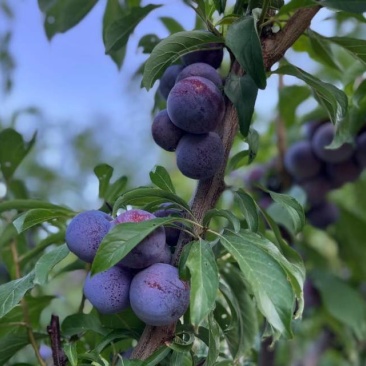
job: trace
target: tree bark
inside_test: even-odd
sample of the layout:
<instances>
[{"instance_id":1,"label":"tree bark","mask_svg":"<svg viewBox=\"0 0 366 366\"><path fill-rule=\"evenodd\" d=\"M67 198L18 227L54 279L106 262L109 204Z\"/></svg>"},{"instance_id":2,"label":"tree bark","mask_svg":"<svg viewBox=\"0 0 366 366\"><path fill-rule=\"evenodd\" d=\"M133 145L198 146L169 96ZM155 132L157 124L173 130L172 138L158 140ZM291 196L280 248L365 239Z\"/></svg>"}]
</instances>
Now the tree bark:
<instances>
[{"instance_id":1,"label":"tree bark","mask_svg":"<svg viewBox=\"0 0 366 366\"><path fill-rule=\"evenodd\" d=\"M218 200L225 188L224 175L227 162L234 138L238 129L238 120L236 111L233 105L227 100L226 106L226 110L223 122L218 132L220 135L224 144L225 154L223 164L213 178L206 180L199 181L191 203L191 208L196 221L200 224L206 212L210 209L214 208ZM309 26L313 17L314 17L321 7L315 6L311 8L301 9L297 10L289 20L281 31L261 40L265 68L268 72L273 65L281 59L285 53L300 36ZM146 359L156 350L167 342L173 340L175 329L175 324L164 327L159 327L147 326L133 352L131 358L136 359ZM171 264L176 265L185 244L191 241L191 237L182 233L177 245L176 251ZM235 61L231 71L239 75L242 71ZM194 235L200 235L202 230L198 227L194 227Z\"/></svg>"}]
</instances>

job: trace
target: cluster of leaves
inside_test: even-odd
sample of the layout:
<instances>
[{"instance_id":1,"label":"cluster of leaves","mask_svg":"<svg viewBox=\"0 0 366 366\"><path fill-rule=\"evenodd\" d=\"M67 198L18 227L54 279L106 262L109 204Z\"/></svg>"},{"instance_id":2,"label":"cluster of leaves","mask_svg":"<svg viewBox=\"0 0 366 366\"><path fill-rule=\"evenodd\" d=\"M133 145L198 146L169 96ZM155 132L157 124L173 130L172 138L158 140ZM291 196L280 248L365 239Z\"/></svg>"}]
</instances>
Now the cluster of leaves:
<instances>
[{"instance_id":1,"label":"cluster of leaves","mask_svg":"<svg viewBox=\"0 0 366 366\"><path fill-rule=\"evenodd\" d=\"M305 266L299 254L289 244L307 244L302 253L317 270L312 271L312 279L323 300L323 318L312 327L326 324L337 335L344 332L341 345L349 346L347 356L363 358L352 354L366 338L366 307L360 294L348 283L332 273L329 258L319 255L311 245L322 240L333 241L327 234L306 228L302 205L292 196L268 191L276 205L275 216L261 209L250 195L240 188L230 187L231 203L208 211L201 222L197 222L189 206L177 193L168 172L159 165L150 174L152 186L126 190L126 177L119 177L112 184L113 168L105 163L96 167L94 172L99 182L99 197L105 202L100 209L114 213L130 205L152 211L166 201L187 212L183 221L188 230L200 226L206 237L193 236L191 242L185 246L179 262L181 277L189 279L191 286L190 307L182 323L178 324L174 340L157 351L147 361L123 360L123 365L190 365L194 364L219 365L243 364L243 359L257 361L259 354L258 337L266 336L291 338L304 309ZM54 297L43 293L43 287L65 273L86 267L70 254L64 242L65 228L68 220L76 214L69 208L19 195L19 185L13 175L17 168L33 146L35 138L28 142L12 128L0 132L0 168L7 191L6 199L0 203L2 237L0 241L0 253L10 278L0 288L0 364L4 364L20 350L31 342L37 355L37 342L49 337L40 322L40 312L49 306ZM344 19L359 18L357 13L366 10L362 2L349 0L301 1L293 0L284 5L282 1L249 1L238 1L230 8L225 1L186 1L197 12L197 24L206 26L208 30L184 31L172 17L160 19L173 35L163 40L153 33L143 37L139 44L150 56L144 66L142 85L150 89L167 67L176 62L184 53L206 48L209 43L222 43L246 73L242 76L231 73L226 80L224 92L237 109L241 135L250 147L233 156L229 162L228 171L237 169L255 158L258 146L258 135L251 126L258 90L266 87L267 74L261 48L261 38L267 25L284 25L294 11L305 6L322 6L340 10ZM334 146L348 140L363 124L366 101L364 97L365 81L355 84L351 76L362 74L365 70L365 41L352 37L324 37L309 29L295 45L295 49L305 51L318 62L336 73L334 79L342 84L343 90L283 60L274 74L295 76L306 85L284 87L280 92L279 112L287 126L293 126L297 107L312 94L327 115L338 128ZM120 352L128 349L139 339L144 326L129 310L117 315L103 316L94 311L84 315L83 302L78 311L68 315L61 324L62 347L71 365L91 364L106 365L119 363ZM140 6L140 1L126 1L108 0L103 19L103 39L106 50L118 66L122 64L128 40L135 28L157 5ZM103 271L118 262L156 227L178 221L170 218L153 220L132 225L121 225L105 237L92 264L92 273ZM39 6L45 17L45 31L50 40L56 33L65 32L84 18L98 1L81 2L70 0L38 0ZM352 251L337 268L351 270L351 278L359 287L364 271L361 261L354 258L361 250L356 246L363 238L365 217L350 203L342 202L346 223L358 222L358 230L336 227L335 238L352 241ZM339 51L358 65L352 73L343 72L348 66L336 57ZM362 189L362 182L345 193L349 202L356 202L358 189ZM286 243L279 226L284 220L289 223ZM271 18L257 8L268 10L270 6L278 12ZM288 97L296 90L297 97L289 104ZM312 338L296 330L300 338ZM347 299L347 304L338 300Z\"/></svg>"}]
</instances>

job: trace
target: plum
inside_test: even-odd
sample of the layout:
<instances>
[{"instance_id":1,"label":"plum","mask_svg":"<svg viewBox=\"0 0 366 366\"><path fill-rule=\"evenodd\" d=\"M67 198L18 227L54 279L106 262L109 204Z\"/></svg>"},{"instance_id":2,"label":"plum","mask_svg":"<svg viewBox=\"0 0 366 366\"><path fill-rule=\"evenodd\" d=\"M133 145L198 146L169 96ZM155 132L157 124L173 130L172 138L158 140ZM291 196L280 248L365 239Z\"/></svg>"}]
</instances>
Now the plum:
<instances>
[{"instance_id":1,"label":"plum","mask_svg":"<svg viewBox=\"0 0 366 366\"><path fill-rule=\"evenodd\" d=\"M320 126L315 132L313 136L312 143L313 150L316 155L322 160L326 162L333 163L339 163L345 161L351 157L354 151L353 146L349 143L345 143L336 149L332 149L326 148L333 140L335 132L335 129L332 123L328 122Z\"/></svg>"},{"instance_id":2,"label":"plum","mask_svg":"<svg viewBox=\"0 0 366 366\"><path fill-rule=\"evenodd\" d=\"M328 201L324 201L319 204L311 208L306 214L308 220L311 225L320 229L324 229L328 226L336 222L339 218L340 213L338 207L333 203Z\"/></svg>"},{"instance_id":3,"label":"plum","mask_svg":"<svg viewBox=\"0 0 366 366\"><path fill-rule=\"evenodd\" d=\"M159 92L162 97L166 100L167 100L168 96L176 81L176 78L181 71L183 70L184 66L182 65L172 65L167 68L163 74L160 79L160 83L158 89Z\"/></svg>"},{"instance_id":4,"label":"plum","mask_svg":"<svg viewBox=\"0 0 366 366\"><path fill-rule=\"evenodd\" d=\"M349 159L343 162L334 164L329 164L331 163L326 164L326 171L328 175L333 188L339 188L347 183L356 181L360 176L362 171L362 167L353 159Z\"/></svg>"},{"instance_id":5,"label":"plum","mask_svg":"<svg viewBox=\"0 0 366 366\"><path fill-rule=\"evenodd\" d=\"M185 78L193 76L198 76L203 77L211 81L219 88L221 88L223 83L221 78L217 71L210 65L206 63L198 62L199 63L194 63L184 68L178 75L176 79L176 83L177 82Z\"/></svg>"},{"instance_id":6,"label":"plum","mask_svg":"<svg viewBox=\"0 0 366 366\"><path fill-rule=\"evenodd\" d=\"M129 307L129 291L132 278L132 274L128 270L115 266L105 271L98 273L91 277L89 272L84 283L84 295L99 312L103 314L114 314L120 312Z\"/></svg>"},{"instance_id":7,"label":"plum","mask_svg":"<svg viewBox=\"0 0 366 366\"><path fill-rule=\"evenodd\" d=\"M322 162L316 157L312 150L311 143L307 141L303 140L302 141L298 141L291 145L287 150L284 159L284 165L287 171L297 180L301 180L313 177L320 171L322 166Z\"/></svg>"},{"instance_id":8,"label":"plum","mask_svg":"<svg viewBox=\"0 0 366 366\"><path fill-rule=\"evenodd\" d=\"M327 178L321 174L317 176L313 177L300 183L300 185L304 190L307 196L307 203L312 206L317 205L324 201L326 195L332 188L331 184Z\"/></svg>"},{"instance_id":9,"label":"plum","mask_svg":"<svg viewBox=\"0 0 366 366\"><path fill-rule=\"evenodd\" d=\"M187 309L189 304L190 291L188 282L181 280L177 268L168 264L157 263L141 271L133 278L130 288L130 300L131 308L140 319L148 325L157 326L165 326L177 321L183 315Z\"/></svg>"},{"instance_id":10,"label":"plum","mask_svg":"<svg viewBox=\"0 0 366 366\"><path fill-rule=\"evenodd\" d=\"M210 65L216 69L221 65L223 58L223 48L221 44L217 43L212 43L208 46L213 49L200 50L191 52L184 55L181 58L184 65L188 65L199 62L206 63Z\"/></svg>"},{"instance_id":11,"label":"plum","mask_svg":"<svg viewBox=\"0 0 366 366\"><path fill-rule=\"evenodd\" d=\"M155 117L153 121L151 129L153 138L156 144L165 150L170 152L175 151L176 148L180 139L183 135L184 131L179 128L175 125L171 121L166 110L161 110Z\"/></svg>"},{"instance_id":12,"label":"plum","mask_svg":"<svg viewBox=\"0 0 366 366\"><path fill-rule=\"evenodd\" d=\"M181 230L182 224L178 222L175 222L172 224L179 227L165 226L164 225L166 236L166 243L170 246L175 246L177 243ZM157 217L182 216L182 212L183 211L172 208L162 208L154 212L154 215Z\"/></svg>"},{"instance_id":13,"label":"plum","mask_svg":"<svg viewBox=\"0 0 366 366\"><path fill-rule=\"evenodd\" d=\"M224 99L220 91L213 82L205 78L197 76L193 76L183 79L176 83L169 94L167 101L167 109L169 117L174 124L181 129L187 132L197 134L203 134L214 130L223 118L225 109Z\"/></svg>"},{"instance_id":14,"label":"plum","mask_svg":"<svg viewBox=\"0 0 366 366\"><path fill-rule=\"evenodd\" d=\"M224 157L224 148L219 135L214 132L203 135L199 135L187 134L183 136L178 145L176 152L177 165L180 171L186 176L193 179L207 179L213 176L223 163Z\"/></svg>"},{"instance_id":15,"label":"plum","mask_svg":"<svg viewBox=\"0 0 366 366\"><path fill-rule=\"evenodd\" d=\"M113 220L111 216L101 211L95 210L90 210L78 214L71 220L66 230L65 240L70 251L72 252L82 260L91 264L95 256L98 248L105 235L109 232Z\"/></svg>"},{"instance_id":16,"label":"plum","mask_svg":"<svg viewBox=\"0 0 366 366\"><path fill-rule=\"evenodd\" d=\"M160 226L139 243L137 246L132 249L130 253L125 256L119 263L120 266L137 269L142 269L160 261L165 250L166 238L164 227ZM146 211L138 209L132 209L121 214L115 218L112 225L116 225L120 223L128 223L126 222L136 223L156 218L156 216Z\"/></svg>"},{"instance_id":17,"label":"plum","mask_svg":"<svg viewBox=\"0 0 366 366\"><path fill-rule=\"evenodd\" d=\"M366 167L366 131L359 134L356 139L356 143L355 156L356 160L361 167L364 168Z\"/></svg>"}]
</instances>

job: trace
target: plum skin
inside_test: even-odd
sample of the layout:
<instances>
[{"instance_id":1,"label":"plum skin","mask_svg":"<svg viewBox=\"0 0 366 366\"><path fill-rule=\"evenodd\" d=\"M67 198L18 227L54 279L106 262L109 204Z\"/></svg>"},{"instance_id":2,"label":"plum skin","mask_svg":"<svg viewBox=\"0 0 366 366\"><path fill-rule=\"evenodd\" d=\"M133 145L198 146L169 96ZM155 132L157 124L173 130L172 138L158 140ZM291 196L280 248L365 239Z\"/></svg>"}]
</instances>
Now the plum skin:
<instances>
[{"instance_id":1,"label":"plum skin","mask_svg":"<svg viewBox=\"0 0 366 366\"><path fill-rule=\"evenodd\" d=\"M130 290L130 300L131 308L140 319L148 325L157 326L165 326L177 321L183 315L187 309L189 304L190 293L189 284L185 281L179 279L179 274L177 268L168 264L157 263L141 271L135 275L131 283Z\"/></svg>"},{"instance_id":2,"label":"plum skin","mask_svg":"<svg viewBox=\"0 0 366 366\"><path fill-rule=\"evenodd\" d=\"M170 152L175 151L180 139L183 135L184 131L179 128L175 125L171 121L166 110L161 110L155 117L151 126L152 136L156 144L165 150Z\"/></svg>"},{"instance_id":3,"label":"plum skin","mask_svg":"<svg viewBox=\"0 0 366 366\"><path fill-rule=\"evenodd\" d=\"M160 226L146 237L123 258L119 263L119 266L136 269L142 269L160 261L161 259L166 257L164 253L166 244L166 236L164 227ZM121 214L115 218L112 225L116 225L120 223L135 222L135 223L156 218L156 216L146 211L138 209L132 209Z\"/></svg>"},{"instance_id":4,"label":"plum skin","mask_svg":"<svg viewBox=\"0 0 366 366\"><path fill-rule=\"evenodd\" d=\"M78 214L71 220L66 230L65 240L70 251L74 253L77 257L86 262L91 263L95 256L99 246L104 237L110 230L113 220L111 216L101 211L95 210L89 210Z\"/></svg>"},{"instance_id":5,"label":"plum skin","mask_svg":"<svg viewBox=\"0 0 366 366\"><path fill-rule=\"evenodd\" d=\"M182 65L172 65L167 68L163 74L160 79L160 83L158 89L159 92L162 97L166 100L167 100L168 96L176 81L176 78L181 71L183 70L184 66Z\"/></svg>"},{"instance_id":6,"label":"plum skin","mask_svg":"<svg viewBox=\"0 0 366 366\"><path fill-rule=\"evenodd\" d=\"M311 225L320 229L324 229L328 226L334 223L339 219L340 213L338 207L333 203L328 201L324 201L321 203L313 207L308 211L306 215L308 220Z\"/></svg>"},{"instance_id":7,"label":"plum skin","mask_svg":"<svg viewBox=\"0 0 366 366\"><path fill-rule=\"evenodd\" d=\"M166 243L170 246L175 246L177 243L181 231L179 228L170 226L164 226L166 235ZM181 217L182 215L182 211L172 208L168 208L164 207L154 212L155 217L164 217L177 216ZM174 222L173 224L177 226L182 227L183 225L179 222Z\"/></svg>"},{"instance_id":8,"label":"plum skin","mask_svg":"<svg viewBox=\"0 0 366 366\"><path fill-rule=\"evenodd\" d=\"M191 52L182 56L182 61L184 65L188 65L199 62L207 63L216 69L221 65L223 58L223 46L217 43L212 43L208 46L214 49L211 50L209 49Z\"/></svg>"},{"instance_id":9,"label":"plum skin","mask_svg":"<svg viewBox=\"0 0 366 366\"><path fill-rule=\"evenodd\" d=\"M169 94L167 101L167 109L169 117L174 124L181 129L187 132L197 134L203 134L214 130L223 118L225 109L224 99L219 89L208 79L197 76L194 76L183 79L176 83Z\"/></svg>"},{"instance_id":10,"label":"plum skin","mask_svg":"<svg viewBox=\"0 0 366 366\"><path fill-rule=\"evenodd\" d=\"M211 132L205 135L199 135L187 134L183 136L178 145L176 152L177 165L182 174L193 179L207 179L212 177L222 165L224 157L224 148L221 140L217 133Z\"/></svg>"},{"instance_id":11,"label":"plum skin","mask_svg":"<svg viewBox=\"0 0 366 366\"><path fill-rule=\"evenodd\" d=\"M221 88L223 83L221 78L217 71L210 65L206 63L198 62L199 63L194 63L187 66L179 73L176 79L176 83L183 79L188 77L197 76L203 77L211 81L219 88Z\"/></svg>"},{"instance_id":12,"label":"plum skin","mask_svg":"<svg viewBox=\"0 0 366 366\"><path fill-rule=\"evenodd\" d=\"M98 311L103 314L114 314L120 312L129 307L129 291L132 278L131 273L125 269L114 266L105 271L98 273L91 277L89 272L84 283L84 289L83 289L85 296Z\"/></svg>"}]
</instances>

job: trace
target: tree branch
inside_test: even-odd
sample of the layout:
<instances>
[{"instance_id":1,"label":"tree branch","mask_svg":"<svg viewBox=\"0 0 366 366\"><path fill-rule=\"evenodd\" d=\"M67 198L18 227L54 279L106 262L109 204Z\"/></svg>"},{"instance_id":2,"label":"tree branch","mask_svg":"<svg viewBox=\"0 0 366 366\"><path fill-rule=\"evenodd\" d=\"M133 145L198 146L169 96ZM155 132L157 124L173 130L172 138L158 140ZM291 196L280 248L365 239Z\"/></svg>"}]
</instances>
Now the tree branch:
<instances>
[{"instance_id":1,"label":"tree branch","mask_svg":"<svg viewBox=\"0 0 366 366\"><path fill-rule=\"evenodd\" d=\"M199 181L197 188L191 203L192 212L196 220L201 223L206 212L210 209L214 208L225 187L224 179L226 166L229 155L238 126L237 114L233 105L227 100L224 120L218 132L222 139L225 151L224 162L222 166L212 179ZM317 6L312 8L300 9L292 16L281 31L273 35L269 38L262 38L262 45L263 57L266 70L270 70L274 63L280 60L286 51L310 25L311 20L319 10L321 6ZM147 326L132 354L131 358L136 359L146 359L156 350L174 337L175 327L175 323L166 327L159 327ZM180 237L172 263L177 265L181 253L185 244L192 240L183 232ZM243 73L235 61L231 71L237 74ZM203 232L197 225L194 229L194 234L199 235Z\"/></svg>"}]
</instances>

